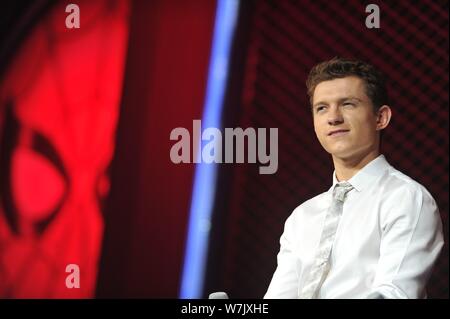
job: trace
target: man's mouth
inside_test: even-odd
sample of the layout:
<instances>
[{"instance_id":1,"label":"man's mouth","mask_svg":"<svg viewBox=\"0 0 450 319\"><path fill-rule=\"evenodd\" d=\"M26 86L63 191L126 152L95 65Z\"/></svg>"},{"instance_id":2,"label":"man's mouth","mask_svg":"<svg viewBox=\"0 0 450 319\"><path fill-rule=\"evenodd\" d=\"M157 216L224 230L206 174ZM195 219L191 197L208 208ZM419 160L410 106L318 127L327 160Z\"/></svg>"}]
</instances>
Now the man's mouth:
<instances>
[{"instance_id":1,"label":"man's mouth","mask_svg":"<svg viewBox=\"0 0 450 319\"><path fill-rule=\"evenodd\" d=\"M350 131L348 130L341 129L339 130L335 130L328 133L328 136L339 136L344 135L348 132Z\"/></svg>"}]
</instances>

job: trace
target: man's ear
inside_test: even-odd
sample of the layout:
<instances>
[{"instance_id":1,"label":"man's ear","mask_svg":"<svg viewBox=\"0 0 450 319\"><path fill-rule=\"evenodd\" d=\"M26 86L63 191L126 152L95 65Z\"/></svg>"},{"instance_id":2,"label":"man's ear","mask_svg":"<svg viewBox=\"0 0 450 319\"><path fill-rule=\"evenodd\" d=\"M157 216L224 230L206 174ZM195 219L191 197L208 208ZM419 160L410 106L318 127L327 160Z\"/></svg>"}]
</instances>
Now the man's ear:
<instances>
[{"instance_id":1,"label":"man's ear","mask_svg":"<svg viewBox=\"0 0 450 319\"><path fill-rule=\"evenodd\" d=\"M380 107L377 113L377 125L376 129L379 130L381 130L387 127L389 124L392 114L391 108L387 105L384 105Z\"/></svg>"}]
</instances>

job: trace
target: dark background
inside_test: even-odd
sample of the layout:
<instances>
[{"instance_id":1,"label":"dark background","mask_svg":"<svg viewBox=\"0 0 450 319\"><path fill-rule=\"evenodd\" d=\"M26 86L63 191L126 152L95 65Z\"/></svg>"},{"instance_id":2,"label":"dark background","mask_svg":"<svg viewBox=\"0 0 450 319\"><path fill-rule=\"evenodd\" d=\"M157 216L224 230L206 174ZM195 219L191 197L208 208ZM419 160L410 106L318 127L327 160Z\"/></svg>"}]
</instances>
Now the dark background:
<instances>
[{"instance_id":1,"label":"dark background","mask_svg":"<svg viewBox=\"0 0 450 319\"><path fill-rule=\"evenodd\" d=\"M323 151L315 136L304 83L310 68L318 62L337 56L354 58L370 61L387 75L393 117L384 134L382 150L391 164L424 185L436 199L444 223L445 247L430 281L428 288L430 298L448 298L448 33L445 28L448 23L447 7L441 2L425 1L414 3L406 1L377 2L381 12L381 29L368 29L364 26L366 1L249 1L242 6L240 26L235 45L227 109L234 111L227 121L225 127L279 127L279 169L275 175L259 175L256 165L243 165L223 166L215 212L216 220L213 224L213 235L206 291L227 291L231 296L245 298L260 297L264 295L276 266L276 255L285 219L302 202L328 189L332 182L332 162L328 154Z\"/></svg>"}]
</instances>

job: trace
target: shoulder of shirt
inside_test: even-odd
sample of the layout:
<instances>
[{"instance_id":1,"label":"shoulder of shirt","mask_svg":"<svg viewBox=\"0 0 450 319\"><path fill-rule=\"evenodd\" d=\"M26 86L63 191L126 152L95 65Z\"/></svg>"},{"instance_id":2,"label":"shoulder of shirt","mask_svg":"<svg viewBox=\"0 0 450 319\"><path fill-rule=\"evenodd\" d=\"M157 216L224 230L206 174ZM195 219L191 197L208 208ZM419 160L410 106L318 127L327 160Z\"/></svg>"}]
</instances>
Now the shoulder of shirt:
<instances>
[{"instance_id":1,"label":"shoulder of shirt","mask_svg":"<svg viewBox=\"0 0 450 319\"><path fill-rule=\"evenodd\" d=\"M381 178L380 184L388 186L390 192L396 192L413 194L420 195L424 197L428 197L434 200L432 196L425 186L420 183L409 176L405 174L393 167L394 166L389 165L386 174Z\"/></svg>"},{"instance_id":2,"label":"shoulder of shirt","mask_svg":"<svg viewBox=\"0 0 450 319\"><path fill-rule=\"evenodd\" d=\"M389 165L385 174L383 174L377 182L380 183L381 189L385 189L390 194L386 194L394 196L403 195L410 197L420 197L425 198L433 202L435 201L433 197L427 189L421 184L412 178L393 167L394 166ZM327 197L331 195L328 190L311 198L303 202L294 209L288 219L294 219L303 212L307 211L316 210L327 203Z\"/></svg>"}]
</instances>

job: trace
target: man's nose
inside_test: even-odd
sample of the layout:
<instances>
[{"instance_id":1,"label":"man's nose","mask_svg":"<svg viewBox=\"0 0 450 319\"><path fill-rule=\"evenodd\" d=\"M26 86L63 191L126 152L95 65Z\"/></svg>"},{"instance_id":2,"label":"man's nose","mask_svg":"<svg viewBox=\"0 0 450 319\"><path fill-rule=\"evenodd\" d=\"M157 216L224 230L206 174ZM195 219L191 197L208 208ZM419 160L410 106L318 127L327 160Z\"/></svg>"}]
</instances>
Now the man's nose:
<instances>
[{"instance_id":1,"label":"man's nose","mask_svg":"<svg viewBox=\"0 0 450 319\"><path fill-rule=\"evenodd\" d=\"M343 123L343 118L339 107L335 106L331 106L328 113L328 124L333 126L338 125Z\"/></svg>"}]
</instances>

